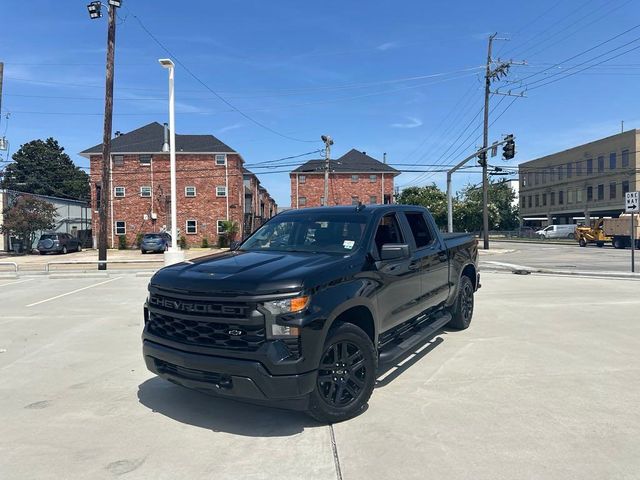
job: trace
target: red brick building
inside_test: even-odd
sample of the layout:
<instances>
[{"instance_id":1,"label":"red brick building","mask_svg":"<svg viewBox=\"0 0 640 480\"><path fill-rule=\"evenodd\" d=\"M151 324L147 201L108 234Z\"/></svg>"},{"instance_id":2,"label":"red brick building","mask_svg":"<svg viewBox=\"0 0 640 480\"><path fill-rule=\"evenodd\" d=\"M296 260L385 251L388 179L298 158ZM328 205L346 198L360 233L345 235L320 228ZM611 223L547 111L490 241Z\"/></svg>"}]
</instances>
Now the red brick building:
<instances>
[{"instance_id":1,"label":"red brick building","mask_svg":"<svg viewBox=\"0 0 640 480\"><path fill-rule=\"evenodd\" d=\"M82 152L90 161L91 202L94 212L99 208L98 200L102 186L111 189L111 206L108 215L109 222L108 245L113 248L118 246L118 236L125 235L129 246L134 245L137 235L171 229L171 215L170 168L168 148L168 128L156 122L116 137L112 140L111 177L105 184L102 178L102 143ZM240 154L212 135L186 135L176 134L177 227L189 246L200 246L204 238L214 246L223 230L222 221L229 220L235 222L239 229L238 238L242 237L244 228L245 198L243 159ZM98 215L93 215L93 232L99 232Z\"/></svg>"},{"instance_id":2,"label":"red brick building","mask_svg":"<svg viewBox=\"0 0 640 480\"><path fill-rule=\"evenodd\" d=\"M401 173L397 170L369 156L365 153L352 149L341 157L335 160L330 160L329 171L329 196L327 205L332 206L336 205L367 204L393 203L394 185L394 178ZM324 183L325 159L318 159L309 161L294 170L290 173L291 191L291 208L301 208L322 206L324 202Z\"/></svg>"}]
</instances>

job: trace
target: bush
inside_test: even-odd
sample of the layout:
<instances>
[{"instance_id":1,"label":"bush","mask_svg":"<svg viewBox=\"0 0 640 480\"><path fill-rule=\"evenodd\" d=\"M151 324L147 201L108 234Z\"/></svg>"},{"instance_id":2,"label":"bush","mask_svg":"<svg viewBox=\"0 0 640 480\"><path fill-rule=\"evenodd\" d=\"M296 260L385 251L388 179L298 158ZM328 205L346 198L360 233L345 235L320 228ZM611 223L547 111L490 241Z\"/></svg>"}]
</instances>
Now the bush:
<instances>
[{"instance_id":1,"label":"bush","mask_svg":"<svg viewBox=\"0 0 640 480\"><path fill-rule=\"evenodd\" d=\"M118 248L119 250L123 250L127 249L127 242L126 235L119 235L118 238Z\"/></svg>"},{"instance_id":2,"label":"bush","mask_svg":"<svg viewBox=\"0 0 640 480\"><path fill-rule=\"evenodd\" d=\"M180 248L184 250L185 249L187 249L187 241L185 236L181 236L178 243Z\"/></svg>"},{"instance_id":3,"label":"bush","mask_svg":"<svg viewBox=\"0 0 640 480\"><path fill-rule=\"evenodd\" d=\"M204 248L209 248L209 243L207 238L206 237L202 239L201 247Z\"/></svg>"},{"instance_id":4,"label":"bush","mask_svg":"<svg viewBox=\"0 0 640 480\"><path fill-rule=\"evenodd\" d=\"M217 247L220 248L225 248L229 246L229 242L228 237L224 234L220 234L218 238Z\"/></svg>"},{"instance_id":5,"label":"bush","mask_svg":"<svg viewBox=\"0 0 640 480\"><path fill-rule=\"evenodd\" d=\"M135 243L137 247L140 247L144 235L142 233L138 233L136 236L136 238Z\"/></svg>"}]
</instances>

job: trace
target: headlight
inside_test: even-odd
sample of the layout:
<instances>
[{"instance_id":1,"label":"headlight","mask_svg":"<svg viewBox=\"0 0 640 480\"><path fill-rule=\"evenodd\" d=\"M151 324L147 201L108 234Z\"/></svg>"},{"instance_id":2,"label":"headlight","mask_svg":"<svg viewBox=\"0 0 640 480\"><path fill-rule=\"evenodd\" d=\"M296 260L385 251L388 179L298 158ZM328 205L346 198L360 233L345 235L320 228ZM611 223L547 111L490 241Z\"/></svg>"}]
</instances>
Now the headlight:
<instances>
[{"instance_id":1,"label":"headlight","mask_svg":"<svg viewBox=\"0 0 640 480\"><path fill-rule=\"evenodd\" d=\"M274 315L289 313L294 313L302 311L307 305L309 301L309 296L302 296L294 298L283 300L279 300L267 302L264 303L264 307L271 313Z\"/></svg>"}]
</instances>

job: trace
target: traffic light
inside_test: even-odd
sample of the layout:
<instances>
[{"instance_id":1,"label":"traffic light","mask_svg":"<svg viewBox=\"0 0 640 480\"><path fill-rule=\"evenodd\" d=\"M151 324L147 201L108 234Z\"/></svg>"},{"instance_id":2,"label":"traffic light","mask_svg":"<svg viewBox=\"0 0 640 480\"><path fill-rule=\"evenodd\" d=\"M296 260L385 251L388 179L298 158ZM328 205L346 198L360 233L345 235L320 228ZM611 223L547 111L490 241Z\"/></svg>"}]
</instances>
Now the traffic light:
<instances>
[{"instance_id":1,"label":"traffic light","mask_svg":"<svg viewBox=\"0 0 640 480\"><path fill-rule=\"evenodd\" d=\"M503 145L503 157L505 160L509 160L514 158L515 154L515 143L514 138L512 134L511 134L506 137L507 142Z\"/></svg>"},{"instance_id":2,"label":"traffic light","mask_svg":"<svg viewBox=\"0 0 640 480\"><path fill-rule=\"evenodd\" d=\"M487 157L487 152L485 151L478 153L478 161L479 165L484 166L486 165Z\"/></svg>"}]
</instances>

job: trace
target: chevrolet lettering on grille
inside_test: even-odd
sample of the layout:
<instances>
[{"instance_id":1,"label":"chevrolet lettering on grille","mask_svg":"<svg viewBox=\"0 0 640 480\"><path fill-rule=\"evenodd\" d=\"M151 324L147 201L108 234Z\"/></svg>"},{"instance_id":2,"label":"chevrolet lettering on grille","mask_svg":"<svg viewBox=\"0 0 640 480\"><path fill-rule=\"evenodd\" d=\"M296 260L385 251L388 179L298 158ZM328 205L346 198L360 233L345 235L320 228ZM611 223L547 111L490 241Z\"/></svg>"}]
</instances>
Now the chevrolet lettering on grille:
<instances>
[{"instance_id":1,"label":"chevrolet lettering on grille","mask_svg":"<svg viewBox=\"0 0 640 480\"><path fill-rule=\"evenodd\" d=\"M177 311L190 312L202 314L223 315L234 315L239 316L244 315L247 307L239 306L190 302L172 299L156 296L151 296L148 302L152 305L165 309Z\"/></svg>"}]
</instances>

